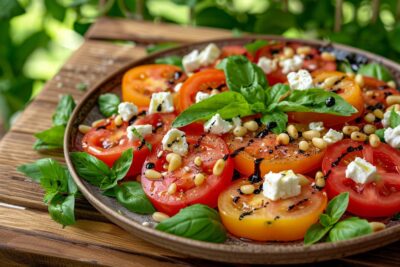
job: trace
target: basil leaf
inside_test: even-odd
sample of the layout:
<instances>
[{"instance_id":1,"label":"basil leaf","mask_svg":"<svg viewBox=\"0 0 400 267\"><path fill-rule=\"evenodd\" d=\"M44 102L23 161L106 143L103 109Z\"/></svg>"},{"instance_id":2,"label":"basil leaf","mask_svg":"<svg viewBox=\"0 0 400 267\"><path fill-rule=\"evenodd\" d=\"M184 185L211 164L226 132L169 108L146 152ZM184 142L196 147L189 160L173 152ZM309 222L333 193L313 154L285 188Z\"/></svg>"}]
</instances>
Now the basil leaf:
<instances>
[{"instance_id":1,"label":"basil leaf","mask_svg":"<svg viewBox=\"0 0 400 267\"><path fill-rule=\"evenodd\" d=\"M99 96L98 101L99 109L103 116L108 117L118 113L118 105L120 104L120 100L118 96L115 94L110 93L106 93Z\"/></svg>"},{"instance_id":2,"label":"basil leaf","mask_svg":"<svg viewBox=\"0 0 400 267\"><path fill-rule=\"evenodd\" d=\"M356 217L352 217L347 219L346 219L337 223L331 230L329 234L328 240L332 242L350 239L356 237L368 234L372 232L372 230L367 220L361 219Z\"/></svg>"},{"instance_id":3,"label":"basil leaf","mask_svg":"<svg viewBox=\"0 0 400 267\"><path fill-rule=\"evenodd\" d=\"M63 148L58 145L54 145L48 144L43 141L39 139L38 139L34 142L33 147L33 149L38 151L51 150L61 149Z\"/></svg>"},{"instance_id":4,"label":"basil leaf","mask_svg":"<svg viewBox=\"0 0 400 267\"><path fill-rule=\"evenodd\" d=\"M389 122L391 128L396 128L399 124L400 126L400 116L393 108L390 113Z\"/></svg>"},{"instance_id":5,"label":"basil leaf","mask_svg":"<svg viewBox=\"0 0 400 267\"><path fill-rule=\"evenodd\" d=\"M283 132L286 130L286 126L288 121L288 117L286 113L278 111L273 111L275 112L268 113L263 115L261 119L261 122L266 125L271 125L271 123L276 123L276 127L271 127L269 128L273 133L278 134L282 133Z\"/></svg>"},{"instance_id":6,"label":"basil leaf","mask_svg":"<svg viewBox=\"0 0 400 267\"><path fill-rule=\"evenodd\" d=\"M181 57L174 55L173 56L169 56L161 58L156 59L155 62L157 64L166 64L178 66L178 67L183 68L182 63L182 57Z\"/></svg>"},{"instance_id":7,"label":"basil leaf","mask_svg":"<svg viewBox=\"0 0 400 267\"><path fill-rule=\"evenodd\" d=\"M116 187L115 187L108 189L102 192L103 195L106 196L114 198L116 198L116 193L115 191Z\"/></svg>"},{"instance_id":8,"label":"basil leaf","mask_svg":"<svg viewBox=\"0 0 400 267\"><path fill-rule=\"evenodd\" d=\"M385 129L379 129L375 131L375 134L379 137L382 142L385 142L384 135L384 133Z\"/></svg>"},{"instance_id":9,"label":"basil leaf","mask_svg":"<svg viewBox=\"0 0 400 267\"><path fill-rule=\"evenodd\" d=\"M46 203L50 202L55 195L59 193L68 193L68 178L67 174L66 169L53 159L48 158L37 161L37 166L40 171L42 176L40 180L41 185L45 191L44 202Z\"/></svg>"},{"instance_id":10,"label":"basil leaf","mask_svg":"<svg viewBox=\"0 0 400 267\"><path fill-rule=\"evenodd\" d=\"M282 100L283 100L284 97L289 95L290 91L290 87L287 85L278 83L271 87L266 90L267 104L267 106L270 108L267 110L272 110L275 105Z\"/></svg>"},{"instance_id":11,"label":"basil leaf","mask_svg":"<svg viewBox=\"0 0 400 267\"><path fill-rule=\"evenodd\" d=\"M111 170L104 162L89 154L85 152L71 152L70 156L73 163L76 171L78 175L93 185L100 187L101 190L106 190L116 185L116 179L115 175Z\"/></svg>"},{"instance_id":12,"label":"basil leaf","mask_svg":"<svg viewBox=\"0 0 400 267\"><path fill-rule=\"evenodd\" d=\"M339 221L339 220L345 212L348 206L349 200L349 194L348 192L344 192L335 197L331 200L329 202L325 212L330 218L330 225L332 225Z\"/></svg>"},{"instance_id":13,"label":"basil leaf","mask_svg":"<svg viewBox=\"0 0 400 267\"><path fill-rule=\"evenodd\" d=\"M180 212L174 216L159 223L156 227L157 230L163 231L172 234L197 240L218 243L223 243L226 239L226 230L222 224L217 211L205 205L200 204L196 204L180 210Z\"/></svg>"},{"instance_id":14,"label":"basil leaf","mask_svg":"<svg viewBox=\"0 0 400 267\"><path fill-rule=\"evenodd\" d=\"M354 72L349 61L346 59L342 61L338 64L338 70L345 73L354 73Z\"/></svg>"},{"instance_id":15,"label":"basil leaf","mask_svg":"<svg viewBox=\"0 0 400 267\"><path fill-rule=\"evenodd\" d=\"M149 54L172 48L177 47L179 44L172 42L165 42L163 43L153 44L146 47L146 52Z\"/></svg>"},{"instance_id":16,"label":"basil leaf","mask_svg":"<svg viewBox=\"0 0 400 267\"><path fill-rule=\"evenodd\" d=\"M182 112L175 120L172 125L174 127L181 127L189 124L196 121L203 120L208 120L213 116L218 113L222 118L226 119L230 119L236 117L242 117L247 116L253 114L248 103L244 97L240 94L236 92L227 91L227 92L220 93L203 100L202 101L191 106L187 109Z\"/></svg>"},{"instance_id":17,"label":"basil leaf","mask_svg":"<svg viewBox=\"0 0 400 267\"><path fill-rule=\"evenodd\" d=\"M52 119L54 127L55 126L62 125L66 126L74 108L75 108L76 105L71 95L63 95L58 104L55 113L54 112Z\"/></svg>"},{"instance_id":18,"label":"basil leaf","mask_svg":"<svg viewBox=\"0 0 400 267\"><path fill-rule=\"evenodd\" d=\"M252 53L253 54L258 50L263 47L267 45L268 45L268 41L264 40L256 40L255 42L249 43L245 45L244 46L248 52Z\"/></svg>"},{"instance_id":19,"label":"basil leaf","mask_svg":"<svg viewBox=\"0 0 400 267\"><path fill-rule=\"evenodd\" d=\"M65 170L68 181L68 193L70 194L74 194L74 195L78 193L78 189L77 186L74 181L70 173L67 168L64 168Z\"/></svg>"},{"instance_id":20,"label":"basil leaf","mask_svg":"<svg viewBox=\"0 0 400 267\"><path fill-rule=\"evenodd\" d=\"M395 214L392 218L392 220L397 221L399 221L400 219L400 213Z\"/></svg>"},{"instance_id":21,"label":"basil leaf","mask_svg":"<svg viewBox=\"0 0 400 267\"><path fill-rule=\"evenodd\" d=\"M353 106L346 102L343 98L336 94L331 92L326 91L322 89L314 88L316 89L300 90L292 90L291 94L282 101L277 104L277 108L282 111L287 112L293 111L298 112L310 112L330 114L344 116L349 116L357 111ZM326 103L329 97L334 99L334 104L328 107Z\"/></svg>"},{"instance_id":22,"label":"basil leaf","mask_svg":"<svg viewBox=\"0 0 400 267\"><path fill-rule=\"evenodd\" d=\"M333 222L332 224L332 220L330 216L326 214L321 214L319 218L320 222L320 224L324 226L324 227L328 227L334 224Z\"/></svg>"},{"instance_id":23,"label":"basil leaf","mask_svg":"<svg viewBox=\"0 0 400 267\"><path fill-rule=\"evenodd\" d=\"M366 76L373 77L386 82L392 80L393 80L392 74L390 72L386 67L380 64L376 63L370 63L360 67L357 73Z\"/></svg>"},{"instance_id":24,"label":"basil leaf","mask_svg":"<svg viewBox=\"0 0 400 267\"><path fill-rule=\"evenodd\" d=\"M325 227L322 225L318 223L314 224L307 230L307 231L304 238L304 244L309 245L316 243L322 239L330 230L333 227Z\"/></svg>"},{"instance_id":25,"label":"basil leaf","mask_svg":"<svg viewBox=\"0 0 400 267\"><path fill-rule=\"evenodd\" d=\"M118 160L116 160L112 167L112 170L116 176L116 181L122 180L127 174L130 168L133 161L133 152L132 148L129 149L123 152Z\"/></svg>"},{"instance_id":26,"label":"basil leaf","mask_svg":"<svg viewBox=\"0 0 400 267\"><path fill-rule=\"evenodd\" d=\"M38 166L35 161L35 163L25 164L18 166L17 169L20 172L24 174L36 182L40 182L42 175L40 170Z\"/></svg>"},{"instance_id":27,"label":"basil leaf","mask_svg":"<svg viewBox=\"0 0 400 267\"><path fill-rule=\"evenodd\" d=\"M50 128L44 131L40 132L34 134L35 137L39 139L34 145L34 149L36 150L40 150L46 147L48 147L52 149L61 148L63 147L63 143L65 128L66 127L62 125L58 125Z\"/></svg>"},{"instance_id":28,"label":"basil leaf","mask_svg":"<svg viewBox=\"0 0 400 267\"><path fill-rule=\"evenodd\" d=\"M50 215L53 220L63 225L64 226L75 224L75 217L74 213L75 201L75 197L76 196L72 195L65 196L61 194L56 194L52 199L50 203L49 202L48 210Z\"/></svg>"},{"instance_id":29,"label":"basil leaf","mask_svg":"<svg viewBox=\"0 0 400 267\"><path fill-rule=\"evenodd\" d=\"M123 206L129 210L141 214L150 214L156 211L155 209L145 194L140 183L136 182L125 182L120 185L114 188L117 201Z\"/></svg>"}]
</instances>

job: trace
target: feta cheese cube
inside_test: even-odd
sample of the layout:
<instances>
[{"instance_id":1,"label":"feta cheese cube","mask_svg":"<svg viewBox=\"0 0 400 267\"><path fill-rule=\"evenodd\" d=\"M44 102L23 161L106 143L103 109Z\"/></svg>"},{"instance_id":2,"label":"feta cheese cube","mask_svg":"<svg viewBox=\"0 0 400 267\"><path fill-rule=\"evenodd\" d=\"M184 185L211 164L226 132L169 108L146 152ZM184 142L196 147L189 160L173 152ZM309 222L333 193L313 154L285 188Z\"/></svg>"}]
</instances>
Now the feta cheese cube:
<instances>
[{"instance_id":1,"label":"feta cheese cube","mask_svg":"<svg viewBox=\"0 0 400 267\"><path fill-rule=\"evenodd\" d=\"M172 112L174 111L173 98L170 92L160 92L158 93L153 93L152 96L149 107L149 114L160 113L167 113Z\"/></svg>"},{"instance_id":2,"label":"feta cheese cube","mask_svg":"<svg viewBox=\"0 0 400 267\"><path fill-rule=\"evenodd\" d=\"M188 150L189 147L187 142L185 133L175 128L171 128L165 135L162 140L162 145L164 150L171 151L178 154L183 156L187 154Z\"/></svg>"},{"instance_id":3,"label":"feta cheese cube","mask_svg":"<svg viewBox=\"0 0 400 267\"><path fill-rule=\"evenodd\" d=\"M227 121L223 119L222 118L219 114L216 114L209 120L204 124L204 131L208 133L211 133L219 135L229 132L232 128L232 125Z\"/></svg>"},{"instance_id":4,"label":"feta cheese cube","mask_svg":"<svg viewBox=\"0 0 400 267\"><path fill-rule=\"evenodd\" d=\"M138 108L133 103L127 102L123 102L118 105L118 112L121 117L123 120L124 121L128 121L133 117L138 114Z\"/></svg>"},{"instance_id":5,"label":"feta cheese cube","mask_svg":"<svg viewBox=\"0 0 400 267\"><path fill-rule=\"evenodd\" d=\"M175 85L174 90L175 92L179 92L182 87L183 83L179 83Z\"/></svg>"},{"instance_id":6,"label":"feta cheese cube","mask_svg":"<svg viewBox=\"0 0 400 267\"><path fill-rule=\"evenodd\" d=\"M287 78L291 89L295 90L306 90L311 88L314 87L313 82L313 80L311 74L306 70L300 70L297 72L292 72L287 75Z\"/></svg>"},{"instance_id":7,"label":"feta cheese cube","mask_svg":"<svg viewBox=\"0 0 400 267\"><path fill-rule=\"evenodd\" d=\"M132 125L127 127L127 136L130 141L140 140L140 137L144 137L152 133L153 128L152 125L148 124L144 125ZM135 129L137 133L134 132L134 128ZM140 136L136 135L139 134Z\"/></svg>"},{"instance_id":8,"label":"feta cheese cube","mask_svg":"<svg viewBox=\"0 0 400 267\"><path fill-rule=\"evenodd\" d=\"M399 149L400 149L400 125L394 128L387 128L384 132L384 136L385 142L394 148Z\"/></svg>"},{"instance_id":9,"label":"feta cheese cube","mask_svg":"<svg viewBox=\"0 0 400 267\"><path fill-rule=\"evenodd\" d=\"M210 94L199 91L199 93L198 91L195 97L195 102L197 103L201 101L210 97L211 96Z\"/></svg>"},{"instance_id":10,"label":"feta cheese cube","mask_svg":"<svg viewBox=\"0 0 400 267\"><path fill-rule=\"evenodd\" d=\"M328 144L332 144L337 142L343 139L343 133L337 131L333 129L329 129L329 131L323 136L323 140L327 142Z\"/></svg>"},{"instance_id":11,"label":"feta cheese cube","mask_svg":"<svg viewBox=\"0 0 400 267\"><path fill-rule=\"evenodd\" d=\"M215 62L219 57L221 53L220 49L213 43L210 43L207 47L202 50L198 58L201 66L207 66Z\"/></svg>"},{"instance_id":12,"label":"feta cheese cube","mask_svg":"<svg viewBox=\"0 0 400 267\"><path fill-rule=\"evenodd\" d=\"M193 50L192 52L186 55L182 58L182 64L185 71L189 73L194 71L200 68L201 64L200 65L199 55L199 51L197 50Z\"/></svg>"},{"instance_id":13,"label":"feta cheese cube","mask_svg":"<svg viewBox=\"0 0 400 267\"><path fill-rule=\"evenodd\" d=\"M292 58L285 59L280 61L279 64L282 68L282 72L285 74L299 70L302 67L303 63L303 59L301 56L297 55L296 55Z\"/></svg>"},{"instance_id":14,"label":"feta cheese cube","mask_svg":"<svg viewBox=\"0 0 400 267\"><path fill-rule=\"evenodd\" d=\"M346 178L352 179L354 182L362 184L366 184L366 183L375 181L377 177L377 168L373 165L364 159L359 157L356 157L347 167L345 172Z\"/></svg>"},{"instance_id":15,"label":"feta cheese cube","mask_svg":"<svg viewBox=\"0 0 400 267\"><path fill-rule=\"evenodd\" d=\"M238 127L242 125L242 121L241 121L240 117L234 117L236 118L232 118L232 121L233 127Z\"/></svg>"},{"instance_id":16,"label":"feta cheese cube","mask_svg":"<svg viewBox=\"0 0 400 267\"><path fill-rule=\"evenodd\" d=\"M300 178L291 170L283 171L284 172L276 173L270 172L264 176L263 191L264 196L269 199L275 201L279 199L286 199L292 197L298 196L301 192Z\"/></svg>"},{"instance_id":17,"label":"feta cheese cube","mask_svg":"<svg viewBox=\"0 0 400 267\"><path fill-rule=\"evenodd\" d=\"M381 122L384 128L386 128L390 127L390 118L391 110L389 110L385 112L384 115L383 120L382 118ZM400 111L394 111L399 115L400 115Z\"/></svg>"},{"instance_id":18,"label":"feta cheese cube","mask_svg":"<svg viewBox=\"0 0 400 267\"><path fill-rule=\"evenodd\" d=\"M309 129L312 130L319 131L323 131L324 129L323 122L313 122L309 123Z\"/></svg>"},{"instance_id":19,"label":"feta cheese cube","mask_svg":"<svg viewBox=\"0 0 400 267\"><path fill-rule=\"evenodd\" d=\"M258 61L257 65L263 70L265 74L268 74L276 70L277 68L277 64L276 60L272 60L266 57L261 57Z\"/></svg>"}]
</instances>

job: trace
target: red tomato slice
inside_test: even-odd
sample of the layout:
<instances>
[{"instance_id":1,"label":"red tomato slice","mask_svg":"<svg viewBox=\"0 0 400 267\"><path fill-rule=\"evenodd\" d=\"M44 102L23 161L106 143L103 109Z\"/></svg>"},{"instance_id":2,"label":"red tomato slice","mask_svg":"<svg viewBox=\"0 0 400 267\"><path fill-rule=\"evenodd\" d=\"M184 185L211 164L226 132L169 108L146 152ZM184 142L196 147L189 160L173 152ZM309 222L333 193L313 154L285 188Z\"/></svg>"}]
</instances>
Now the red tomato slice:
<instances>
[{"instance_id":1,"label":"red tomato slice","mask_svg":"<svg viewBox=\"0 0 400 267\"><path fill-rule=\"evenodd\" d=\"M145 177L144 173L148 167L154 164L154 169L160 172L165 172L164 165L166 162L167 151L163 151L162 156L158 157L159 152L163 149L160 147L156 148L146 160L142 172L141 180L144 191L157 210L173 216L181 209L187 206L198 203L207 205L213 208L217 206L217 200L220 193L229 185L232 178L233 170L233 161L229 157L225 162L225 166L221 175L213 175L213 167L216 161L224 157L228 152L227 146L222 139L214 135L208 134L206 135L187 135L186 137L189 144L189 151L187 155L182 158L182 166L178 169L172 172L168 172L159 180L151 180ZM200 172L206 176L205 181L197 187L194 183L194 176ZM176 193L171 195L167 193L168 188L173 182L177 185ZM194 159L199 156L202 160L201 167L194 165Z\"/></svg>"},{"instance_id":2,"label":"red tomato slice","mask_svg":"<svg viewBox=\"0 0 400 267\"><path fill-rule=\"evenodd\" d=\"M84 151L96 157L104 162L111 167L124 151L132 147L134 151L134 158L133 163L126 177L133 177L139 174L142 168L143 163L150 152L148 148L138 140L134 141L130 141L127 136L126 130L129 124L128 122L125 122L119 127L115 125L113 117L105 120L103 124L85 134L82 140L82 147ZM153 115L140 116L136 121L132 120L133 124L138 125L151 124L154 130L154 134L145 137L145 141L155 146L159 144L163 135L170 127L175 118L175 114L151 114Z\"/></svg>"},{"instance_id":3,"label":"red tomato slice","mask_svg":"<svg viewBox=\"0 0 400 267\"><path fill-rule=\"evenodd\" d=\"M363 96L366 108L366 109L370 111L377 108L382 109L387 108L386 97L390 95L399 95L400 92L393 88L387 85L384 81L378 80L374 78L364 76L364 84L362 87Z\"/></svg>"},{"instance_id":4,"label":"red tomato slice","mask_svg":"<svg viewBox=\"0 0 400 267\"><path fill-rule=\"evenodd\" d=\"M386 144L382 143L377 148L347 139L335 144L329 147L323 160L322 167L323 171L327 177L326 189L330 199L343 192L350 192L350 197L348 211L356 215L366 217L377 217L390 216L400 211L400 155L398 151ZM378 181L365 184L358 184L345 176L346 167L356 156L361 157L376 166L380 177Z\"/></svg>"}]
</instances>

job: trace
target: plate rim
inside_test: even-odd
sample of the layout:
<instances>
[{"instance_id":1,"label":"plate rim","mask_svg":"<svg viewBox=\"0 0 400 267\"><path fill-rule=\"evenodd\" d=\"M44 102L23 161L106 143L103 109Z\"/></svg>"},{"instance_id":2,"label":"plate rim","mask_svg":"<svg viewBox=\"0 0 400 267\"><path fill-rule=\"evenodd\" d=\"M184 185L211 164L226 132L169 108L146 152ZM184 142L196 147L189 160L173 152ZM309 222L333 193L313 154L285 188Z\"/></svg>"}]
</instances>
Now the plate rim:
<instances>
[{"instance_id":1,"label":"plate rim","mask_svg":"<svg viewBox=\"0 0 400 267\"><path fill-rule=\"evenodd\" d=\"M213 39L192 43L184 44L177 47L165 50L134 60L124 66L113 71L103 79L96 83L82 98L74 110L67 125L64 138L64 156L68 168L76 184L84 196L93 206L114 223L142 238L167 248L172 249L178 252L174 245L168 245L155 240L160 240L170 242L194 249L200 249L204 251L214 252L208 255L196 253L184 252L190 255L213 260L229 262L232 258L215 257L215 253L221 253L226 255L234 253L238 253L238 255L276 256L305 254L322 252L340 248L344 251L351 248L358 244L369 243L374 241L378 241L375 247L371 246L364 249L360 245L360 248L349 252L345 255L350 255L365 251L382 246L395 241L400 240L400 224L395 225L378 232L348 240L341 241L333 243L327 242L314 244L309 246L296 244L270 244L266 245L252 244L245 246L241 246L223 243L219 244L195 240L177 236L163 232L144 226L140 223L130 219L109 207L93 195L76 173L69 156L71 133L75 123L81 110L96 91L127 70L144 62L153 61L157 58L171 54L192 47L205 45L212 42L216 43L239 42L249 42L257 39L274 40L289 42L299 42L305 45L331 45L335 48L368 57L368 58L386 65L400 73L400 65L391 60L360 49L327 41L297 39L271 35L256 36L250 35L251 36L227 38ZM280 263L280 261L272 261L256 259L252 260L247 259L241 262L252 263L258 263L271 262ZM326 257L322 256L316 260L322 260L340 257ZM153 237L150 239L144 238L149 235ZM235 262L238 262L237 257L234 257ZM299 260L294 262L308 262Z\"/></svg>"}]
</instances>

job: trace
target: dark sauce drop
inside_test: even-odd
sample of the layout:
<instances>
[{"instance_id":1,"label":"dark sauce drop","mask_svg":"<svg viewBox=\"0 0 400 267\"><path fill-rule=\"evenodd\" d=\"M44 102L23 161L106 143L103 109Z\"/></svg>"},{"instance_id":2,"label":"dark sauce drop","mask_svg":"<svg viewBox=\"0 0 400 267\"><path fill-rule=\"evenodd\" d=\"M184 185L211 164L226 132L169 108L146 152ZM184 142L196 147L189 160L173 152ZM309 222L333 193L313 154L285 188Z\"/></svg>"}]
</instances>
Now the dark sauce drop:
<instances>
[{"instance_id":1,"label":"dark sauce drop","mask_svg":"<svg viewBox=\"0 0 400 267\"><path fill-rule=\"evenodd\" d=\"M146 169L154 169L155 168L155 164L151 162L148 162L146 165Z\"/></svg>"},{"instance_id":2,"label":"dark sauce drop","mask_svg":"<svg viewBox=\"0 0 400 267\"><path fill-rule=\"evenodd\" d=\"M253 184L259 182L262 180L261 175L260 165L264 158L259 158L254 161L254 173L247 179Z\"/></svg>"},{"instance_id":3,"label":"dark sauce drop","mask_svg":"<svg viewBox=\"0 0 400 267\"><path fill-rule=\"evenodd\" d=\"M334 97L328 97L325 102L325 103L327 107L331 107L335 105L335 101L336 102Z\"/></svg>"}]
</instances>

